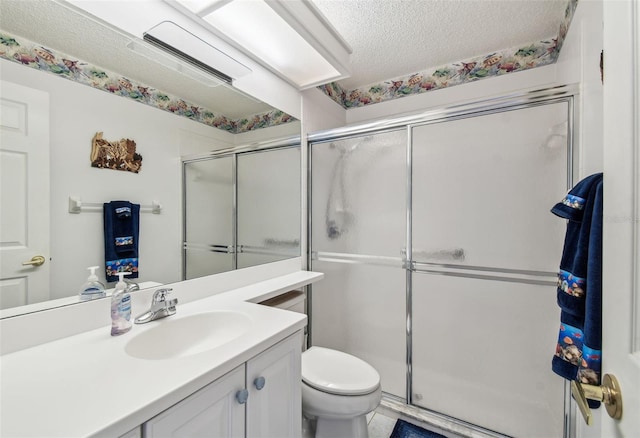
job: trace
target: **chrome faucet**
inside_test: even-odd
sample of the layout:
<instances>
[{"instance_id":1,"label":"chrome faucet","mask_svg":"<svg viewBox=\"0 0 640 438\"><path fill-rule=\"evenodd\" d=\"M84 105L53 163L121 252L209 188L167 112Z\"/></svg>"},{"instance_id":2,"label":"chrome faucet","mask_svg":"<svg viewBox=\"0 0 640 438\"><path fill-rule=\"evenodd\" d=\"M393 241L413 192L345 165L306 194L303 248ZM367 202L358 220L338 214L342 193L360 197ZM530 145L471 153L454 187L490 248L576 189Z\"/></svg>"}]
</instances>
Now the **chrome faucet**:
<instances>
[{"instance_id":1,"label":"chrome faucet","mask_svg":"<svg viewBox=\"0 0 640 438\"><path fill-rule=\"evenodd\" d=\"M127 292L131 292L140 290L140 288L138 284L130 280L124 279L124 281L127 285Z\"/></svg>"},{"instance_id":2,"label":"chrome faucet","mask_svg":"<svg viewBox=\"0 0 640 438\"><path fill-rule=\"evenodd\" d=\"M134 322L137 324L142 324L169 316L176 313L176 305L178 302L177 298L167 300L166 297L172 290L171 288L162 288L154 292L150 309L142 314L135 318Z\"/></svg>"}]
</instances>

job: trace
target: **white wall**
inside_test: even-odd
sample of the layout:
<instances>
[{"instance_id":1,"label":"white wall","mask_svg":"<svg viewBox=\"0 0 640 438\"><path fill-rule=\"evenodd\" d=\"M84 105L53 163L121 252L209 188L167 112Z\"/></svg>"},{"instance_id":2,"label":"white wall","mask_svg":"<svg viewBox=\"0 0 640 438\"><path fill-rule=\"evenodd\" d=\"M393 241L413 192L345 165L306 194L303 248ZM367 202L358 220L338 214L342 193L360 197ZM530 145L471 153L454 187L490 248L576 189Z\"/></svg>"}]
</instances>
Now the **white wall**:
<instances>
[{"instance_id":1,"label":"white wall","mask_svg":"<svg viewBox=\"0 0 640 438\"><path fill-rule=\"evenodd\" d=\"M345 125L347 120L347 111L340 106L319 90L314 88L314 89L305 90L302 95L303 130L307 133L311 133L322 130L337 128Z\"/></svg>"},{"instance_id":2,"label":"white wall","mask_svg":"<svg viewBox=\"0 0 640 438\"><path fill-rule=\"evenodd\" d=\"M580 179L593 173L602 171L603 159L603 86L601 81L599 64L601 51L603 46L602 17L602 2L598 0L580 0L556 65L558 83L580 83L580 96L577 102L577 115L575 134L579 148L575 163L575 178Z\"/></svg>"},{"instance_id":3,"label":"white wall","mask_svg":"<svg viewBox=\"0 0 640 438\"><path fill-rule=\"evenodd\" d=\"M155 199L163 204L162 214L140 213L140 281L155 281L166 283L178 281L181 275L181 179L180 156L187 152L200 152L213 149L212 145L220 144L226 147L233 144L233 135L217 129L151 107L4 60L0 60L3 80L46 91L50 94L51 200L51 299L75 294L88 275L87 266L104 264L103 225L102 214L97 212L68 214L68 196L78 196L85 202L104 202L120 199L148 205ZM142 171L138 174L127 172L92 168L90 164L91 140L97 131L102 131L106 140L133 139L137 145L137 152L143 156ZM104 279L104 272L99 276Z\"/></svg>"}]
</instances>

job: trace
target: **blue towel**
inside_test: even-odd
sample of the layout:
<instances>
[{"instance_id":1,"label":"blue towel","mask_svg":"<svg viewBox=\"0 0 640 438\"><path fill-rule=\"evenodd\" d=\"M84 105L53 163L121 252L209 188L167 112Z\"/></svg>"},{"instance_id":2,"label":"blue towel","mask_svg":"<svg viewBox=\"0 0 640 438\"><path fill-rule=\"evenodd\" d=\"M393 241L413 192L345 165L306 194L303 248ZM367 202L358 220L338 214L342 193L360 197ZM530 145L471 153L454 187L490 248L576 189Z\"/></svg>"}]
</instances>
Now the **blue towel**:
<instances>
[{"instance_id":1,"label":"blue towel","mask_svg":"<svg viewBox=\"0 0 640 438\"><path fill-rule=\"evenodd\" d=\"M398 419L390 436L390 438L446 438L442 435L425 429L400 419Z\"/></svg>"},{"instance_id":2,"label":"blue towel","mask_svg":"<svg viewBox=\"0 0 640 438\"><path fill-rule=\"evenodd\" d=\"M118 281L117 272L131 272L126 278L138 278L138 253L139 219L140 206L126 201L112 201L103 205L106 277L107 282Z\"/></svg>"},{"instance_id":3,"label":"blue towel","mask_svg":"<svg viewBox=\"0 0 640 438\"><path fill-rule=\"evenodd\" d=\"M567 194L563 200L552 208L551 212L562 218L568 219L567 228L558 277L557 302L561 309L561 321L558 342L552 362L553 371L564 378L594 385L600 385L602 336L601 332L602 310L602 223L603 211L602 196L603 174L599 173L583 179ZM599 407L600 402L589 400L589 405L593 408Z\"/></svg>"}]
</instances>

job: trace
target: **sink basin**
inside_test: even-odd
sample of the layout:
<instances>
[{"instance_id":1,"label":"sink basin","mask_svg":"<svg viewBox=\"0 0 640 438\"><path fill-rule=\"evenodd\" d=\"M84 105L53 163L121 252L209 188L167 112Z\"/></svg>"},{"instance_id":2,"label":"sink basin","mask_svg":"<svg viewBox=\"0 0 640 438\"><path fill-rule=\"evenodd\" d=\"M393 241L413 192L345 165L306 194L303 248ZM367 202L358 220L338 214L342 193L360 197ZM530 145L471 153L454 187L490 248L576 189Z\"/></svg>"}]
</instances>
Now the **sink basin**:
<instances>
[{"instance_id":1,"label":"sink basin","mask_svg":"<svg viewBox=\"0 0 640 438\"><path fill-rule=\"evenodd\" d=\"M181 317L169 317L154 322L156 326L133 337L125 346L125 350L128 355L141 359L156 360L169 359L193 355L219 347L237 338L249 330L252 321L250 317L243 313L232 311L213 311Z\"/></svg>"}]
</instances>

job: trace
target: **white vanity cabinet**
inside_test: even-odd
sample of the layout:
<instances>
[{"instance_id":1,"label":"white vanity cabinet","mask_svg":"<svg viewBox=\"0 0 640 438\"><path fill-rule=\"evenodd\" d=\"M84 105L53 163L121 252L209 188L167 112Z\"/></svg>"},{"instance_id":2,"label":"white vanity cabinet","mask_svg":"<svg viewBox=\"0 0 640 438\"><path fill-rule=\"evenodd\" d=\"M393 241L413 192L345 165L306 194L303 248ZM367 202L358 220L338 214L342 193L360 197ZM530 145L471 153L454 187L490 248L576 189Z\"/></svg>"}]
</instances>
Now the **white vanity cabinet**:
<instances>
[{"instance_id":1,"label":"white vanity cabinet","mask_svg":"<svg viewBox=\"0 0 640 438\"><path fill-rule=\"evenodd\" d=\"M245 436L244 431L245 412L244 405L238 402L237 397L239 393L245 389L245 373L244 364L210 384L143 424L143 437L159 438L164 437L229 437L240 438Z\"/></svg>"},{"instance_id":2,"label":"white vanity cabinet","mask_svg":"<svg viewBox=\"0 0 640 438\"><path fill-rule=\"evenodd\" d=\"M276 344L190 396L148 421L142 425L143 437L147 438L172 437L249 437L253 438L266 437L299 437L301 433L301 346L302 332L298 332Z\"/></svg>"},{"instance_id":3,"label":"white vanity cabinet","mask_svg":"<svg viewBox=\"0 0 640 438\"><path fill-rule=\"evenodd\" d=\"M246 437L252 437L299 438L302 430L301 395L301 354L302 330L286 339L248 361L246 365L247 387L249 394L247 406Z\"/></svg>"}]
</instances>

